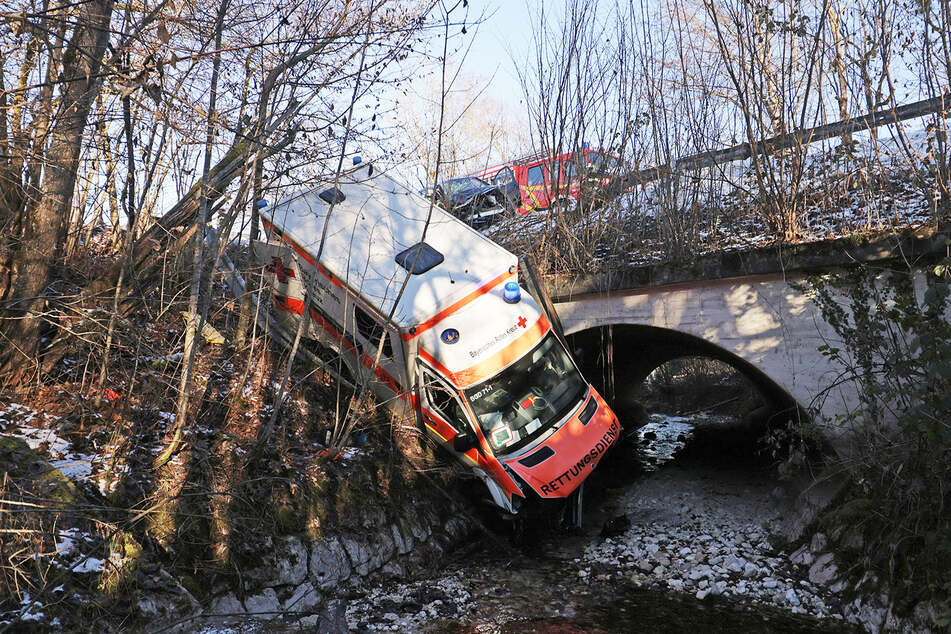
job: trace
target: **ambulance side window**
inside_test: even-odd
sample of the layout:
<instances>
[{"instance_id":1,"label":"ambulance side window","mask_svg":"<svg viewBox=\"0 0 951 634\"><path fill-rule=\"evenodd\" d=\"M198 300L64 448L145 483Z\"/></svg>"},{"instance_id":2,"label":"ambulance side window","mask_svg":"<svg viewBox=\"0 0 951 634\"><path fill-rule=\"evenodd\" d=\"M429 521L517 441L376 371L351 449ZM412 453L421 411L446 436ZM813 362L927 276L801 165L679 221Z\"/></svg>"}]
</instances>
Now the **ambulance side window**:
<instances>
[{"instance_id":1,"label":"ambulance side window","mask_svg":"<svg viewBox=\"0 0 951 634\"><path fill-rule=\"evenodd\" d=\"M376 348L379 344L380 337L384 336L382 355L384 357L392 358L393 354L389 333L388 334L382 324L377 321L374 317L360 307L355 305L354 307L357 330L363 340L367 342L372 349L367 349L368 354L375 355Z\"/></svg>"},{"instance_id":2,"label":"ambulance side window","mask_svg":"<svg viewBox=\"0 0 951 634\"><path fill-rule=\"evenodd\" d=\"M457 432L464 432L469 429L463 409L453 391L442 381L429 371L423 370L422 375L422 387L425 397L430 409L447 421Z\"/></svg>"}]
</instances>

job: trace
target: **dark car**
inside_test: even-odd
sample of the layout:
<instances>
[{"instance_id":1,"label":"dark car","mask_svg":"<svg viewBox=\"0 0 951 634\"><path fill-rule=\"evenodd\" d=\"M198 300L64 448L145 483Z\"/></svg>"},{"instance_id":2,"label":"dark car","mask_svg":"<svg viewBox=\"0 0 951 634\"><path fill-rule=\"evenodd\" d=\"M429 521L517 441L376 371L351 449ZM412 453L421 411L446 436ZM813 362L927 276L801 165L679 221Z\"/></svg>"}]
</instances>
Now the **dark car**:
<instances>
[{"instance_id":1,"label":"dark car","mask_svg":"<svg viewBox=\"0 0 951 634\"><path fill-rule=\"evenodd\" d=\"M505 211L505 199L499 187L487 183L479 178L471 176L446 180L437 186L435 192L435 201L449 212L473 226L487 225L493 221L501 218Z\"/></svg>"}]
</instances>

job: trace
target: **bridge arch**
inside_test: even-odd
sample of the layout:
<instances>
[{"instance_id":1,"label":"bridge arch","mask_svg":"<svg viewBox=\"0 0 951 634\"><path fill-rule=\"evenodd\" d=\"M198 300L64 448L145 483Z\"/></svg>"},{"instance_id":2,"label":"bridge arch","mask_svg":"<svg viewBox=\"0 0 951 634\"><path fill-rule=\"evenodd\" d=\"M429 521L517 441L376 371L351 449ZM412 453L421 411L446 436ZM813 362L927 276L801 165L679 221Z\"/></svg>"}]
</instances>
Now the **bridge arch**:
<instances>
[{"instance_id":1,"label":"bridge arch","mask_svg":"<svg viewBox=\"0 0 951 634\"><path fill-rule=\"evenodd\" d=\"M838 453L849 452L850 429L842 425L861 404L861 385L840 363L821 352L826 345L846 350L849 345L828 321L810 295L810 275L819 273L837 275L864 263L873 284L887 285L892 267L906 274L912 262L915 288L919 298L924 291L931 265L947 254L948 228L941 225L912 230L897 235L885 234L869 241L844 238L806 245L771 246L744 252L718 252L701 256L691 263L669 263L634 267L604 273L548 276L547 292L567 334L579 334L591 329L641 326L659 329L633 331L641 341L649 334L668 344L668 349L697 349L716 358L723 358L757 383L765 393L790 397L809 417ZM649 359L667 356L661 350L653 353L641 345L645 367ZM836 300L847 313L854 300L840 293ZM687 335L712 345L704 347Z\"/></svg>"},{"instance_id":2,"label":"bridge arch","mask_svg":"<svg viewBox=\"0 0 951 634\"><path fill-rule=\"evenodd\" d=\"M824 321L818 309L797 282L805 281L801 276L776 274L700 281L560 297L554 303L566 333L573 334L596 328L638 327L629 331L641 344L656 336L660 351L650 352L651 345L639 346L646 359L669 357L681 350L689 350L723 360L751 379L769 399L778 404L797 404L797 413L809 412L813 421L824 426L846 411L850 401L847 387L829 396L825 391L842 371L819 352L823 344L836 343L836 335Z\"/></svg>"},{"instance_id":3,"label":"bridge arch","mask_svg":"<svg viewBox=\"0 0 951 634\"><path fill-rule=\"evenodd\" d=\"M633 387L639 385L656 369L668 362L683 358L699 357L717 360L731 367L747 379L757 390L769 409L769 418L778 423L805 415L805 409L780 385L753 364L718 345L691 334L650 325L621 323L592 327L576 331L568 337L584 373L603 393L614 401L622 416L639 408L638 404L632 402Z\"/></svg>"}]
</instances>

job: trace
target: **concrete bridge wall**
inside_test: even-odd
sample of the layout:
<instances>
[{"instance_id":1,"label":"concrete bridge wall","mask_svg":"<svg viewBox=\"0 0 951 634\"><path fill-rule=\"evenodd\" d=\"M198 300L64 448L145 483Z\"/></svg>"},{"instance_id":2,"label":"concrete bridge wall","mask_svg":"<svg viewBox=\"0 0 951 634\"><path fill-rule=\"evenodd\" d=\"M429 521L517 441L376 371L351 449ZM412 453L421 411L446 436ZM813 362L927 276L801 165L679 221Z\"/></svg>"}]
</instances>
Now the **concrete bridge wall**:
<instances>
[{"instance_id":1,"label":"concrete bridge wall","mask_svg":"<svg viewBox=\"0 0 951 634\"><path fill-rule=\"evenodd\" d=\"M614 348L615 365L638 381L667 360L689 356L708 356L726 361L750 377L763 393L776 402L795 402L823 424L854 409L858 403L856 385L840 381L843 369L818 352L822 344L845 347L810 298L795 287L814 272L839 272L858 263L913 265L918 272L916 284L923 293L928 265L945 254L948 231L932 227L863 243L852 240L837 240L819 244L741 254L719 254L700 260L691 267L663 266L635 268L611 279L599 278L553 279L547 284L567 335L605 326L623 326L628 349ZM832 441L836 435L829 426Z\"/></svg>"},{"instance_id":2,"label":"concrete bridge wall","mask_svg":"<svg viewBox=\"0 0 951 634\"><path fill-rule=\"evenodd\" d=\"M709 356L729 362L748 375L765 391L770 390L769 382L803 407L819 406L825 418L845 413L855 394L832 394L820 404L816 399L835 379L840 371L817 351L821 344L839 345L834 333L807 297L790 286L789 279L778 276L756 277L706 281L603 294L582 295L555 303L567 335L607 325L649 326L641 330L635 350L615 348L614 357L618 367L635 368L634 374L644 376L665 361L684 356Z\"/></svg>"}]
</instances>

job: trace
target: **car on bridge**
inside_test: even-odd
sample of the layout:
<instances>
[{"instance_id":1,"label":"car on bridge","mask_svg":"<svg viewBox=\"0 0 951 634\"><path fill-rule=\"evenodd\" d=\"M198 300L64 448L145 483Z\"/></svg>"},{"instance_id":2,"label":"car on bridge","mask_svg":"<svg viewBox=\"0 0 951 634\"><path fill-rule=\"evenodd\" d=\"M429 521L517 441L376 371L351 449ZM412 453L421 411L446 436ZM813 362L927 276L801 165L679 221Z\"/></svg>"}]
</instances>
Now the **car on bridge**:
<instances>
[{"instance_id":1,"label":"car on bridge","mask_svg":"<svg viewBox=\"0 0 951 634\"><path fill-rule=\"evenodd\" d=\"M468 176L442 181L434 190L435 202L444 209L471 226L476 228L487 225L501 218L506 211L505 198L498 186L487 183L478 177Z\"/></svg>"}]
</instances>

